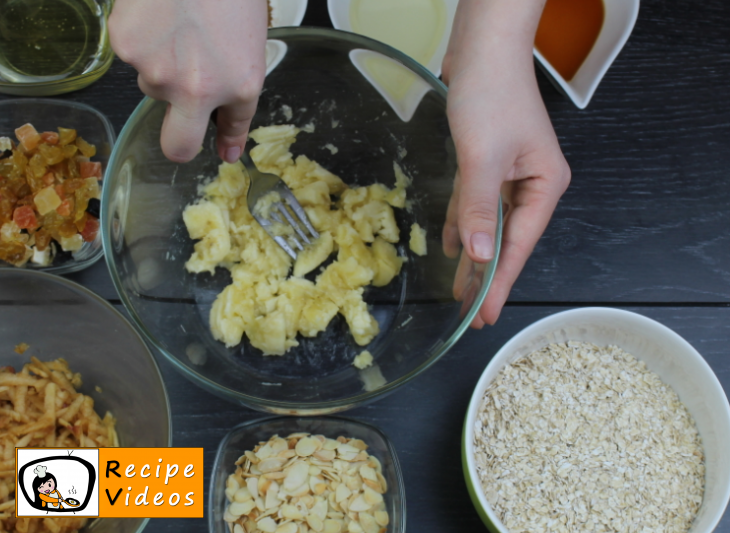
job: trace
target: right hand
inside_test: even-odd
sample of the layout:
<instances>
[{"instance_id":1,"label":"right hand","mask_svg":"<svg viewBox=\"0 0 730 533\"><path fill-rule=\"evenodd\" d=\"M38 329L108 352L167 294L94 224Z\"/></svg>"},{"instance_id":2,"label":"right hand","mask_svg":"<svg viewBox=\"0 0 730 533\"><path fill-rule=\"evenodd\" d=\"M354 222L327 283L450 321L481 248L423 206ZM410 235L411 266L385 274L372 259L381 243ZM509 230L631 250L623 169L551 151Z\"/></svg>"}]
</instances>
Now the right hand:
<instances>
[{"instance_id":1,"label":"right hand","mask_svg":"<svg viewBox=\"0 0 730 533\"><path fill-rule=\"evenodd\" d=\"M453 292L458 299L462 299L473 263L486 263L495 257L495 239L500 193L506 208L503 223L501 254L492 284L485 300L471 325L476 328L495 323L514 283L547 225L559 199L570 182L570 170L562 153L537 85L532 54L532 47L543 4L542 0L515 2L511 0L460 0L443 69L444 80L448 84L447 113L457 153L458 169L443 231L443 247L446 255L454 258L462 253Z\"/></svg>"},{"instance_id":2,"label":"right hand","mask_svg":"<svg viewBox=\"0 0 730 533\"><path fill-rule=\"evenodd\" d=\"M268 13L267 0L116 0L108 22L112 47L120 58L137 69L140 89L149 97L169 102L161 133L160 141L163 153L172 161L186 162L194 158L201 147L212 111L217 110L217 146L220 157L229 162L235 162L243 150L265 76L265 53Z\"/></svg>"}]
</instances>

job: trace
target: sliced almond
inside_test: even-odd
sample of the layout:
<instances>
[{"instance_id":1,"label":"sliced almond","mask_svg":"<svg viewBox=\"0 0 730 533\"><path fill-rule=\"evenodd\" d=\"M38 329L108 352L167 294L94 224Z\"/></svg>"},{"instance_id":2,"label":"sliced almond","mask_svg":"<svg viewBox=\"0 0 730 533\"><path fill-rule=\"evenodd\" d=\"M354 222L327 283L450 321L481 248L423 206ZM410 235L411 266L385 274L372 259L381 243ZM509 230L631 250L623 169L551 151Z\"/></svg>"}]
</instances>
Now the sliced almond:
<instances>
[{"instance_id":1,"label":"sliced almond","mask_svg":"<svg viewBox=\"0 0 730 533\"><path fill-rule=\"evenodd\" d=\"M372 504L368 503L362 494L356 497L351 503L348 507L350 511L360 512L369 510L372 506Z\"/></svg>"},{"instance_id":2,"label":"sliced almond","mask_svg":"<svg viewBox=\"0 0 730 533\"><path fill-rule=\"evenodd\" d=\"M365 533L379 533L380 528L375 519L372 515L366 512L360 512L358 516L359 521L360 525Z\"/></svg>"},{"instance_id":3,"label":"sliced almond","mask_svg":"<svg viewBox=\"0 0 730 533\"><path fill-rule=\"evenodd\" d=\"M287 461L287 459L279 457L271 457L261 461L257 466L259 470L262 474L265 473L274 472L282 470Z\"/></svg>"},{"instance_id":4,"label":"sliced almond","mask_svg":"<svg viewBox=\"0 0 730 533\"><path fill-rule=\"evenodd\" d=\"M279 486L275 481L271 481L267 491L266 490L265 507L267 509L271 509L278 508L281 503L277 496L279 490Z\"/></svg>"},{"instance_id":5,"label":"sliced almond","mask_svg":"<svg viewBox=\"0 0 730 533\"><path fill-rule=\"evenodd\" d=\"M373 490L366 486L363 489L363 496L366 502L373 506L377 505L383 502L383 498L381 494Z\"/></svg>"},{"instance_id":6,"label":"sliced almond","mask_svg":"<svg viewBox=\"0 0 730 533\"><path fill-rule=\"evenodd\" d=\"M307 481L309 466L306 462L301 461L291 465L283 482L283 486L286 490L291 492L294 489L300 486Z\"/></svg>"},{"instance_id":7,"label":"sliced almond","mask_svg":"<svg viewBox=\"0 0 730 533\"><path fill-rule=\"evenodd\" d=\"M276 530L275 533L297 533L299 528L298 528L297 524L296 524L292 522L289 522L279 526Z\"/></svg>"},{"instance_id":8,"label":"sliced almond","mask_svg":"<svg viewBox=\"0 0 730 533\"><path fill-rule=\"evenodd\" d=\"M303 520L306 516L299 510L298 506L286 504L281 506L281 514L284 519L293 520Z\"/></svg>"},{"instance_id":9,"label":"sliced almond","mask_svg":"<svg viewBox=\"0 0 730 533\"><path fill-rule=\"evenodd\" d=\"M235 502L230 505L228 509L231 515L238 517L249 514L256 504L251 500L246 502Z\"/></svg>"},{"instance_id":10,"label":"sliced almond","mask_svg":"<svg viewBox=\"0 0 730 533\"><path fill-rule=\"evenodd\" d=\"M235 492L233 500L237 502L245 502L251 500L253 497L247 487L242 487Z\"/></svg>"},{"instance_id":11,"label":"sliced almond","mask_svg":"<svg viewBox=\"0 0 730 533\"><path fill-rule=\"evenodd\" d=\"M341 503L342 501L346 500L351 496L352 492L345 484L340 484L337 488L335 494L335 499L337 503Z\"/></svg>"},{"instance_id":12,"label":"sliced almond","mask_svg":"<svg viewBox=\"0 0 730 533\"><path fill-rule=\"evenodd\" d=\"M329 450L323 449L313 453L313 456L320 460L330 462L334 460L336 456L336 452L333 450Z\"/></svg>"},{"instance_id":13,"label":"sliced almond","mask_svg":"<svg viewBox=\"0 0 730 533\"><path fill-rule=\"evenodd\" d=\"M302 457L307 457L313 454L320 446L321 448L321 443L316 439L310 437L306 437L299 440L295 448L297 454Z\"/></svg>"},{"instance_id":14,"label":"sliced almond","mask_svg":"<svg viewBox=\"0 0 730 533\"><path fill-rule=\"evenodd\" d=\"M323 521L323 533L340 533L344 524L343 520L333 519L328 519Z\"/></svg>"},{"instance_id":15,"label":"sliced almond","mask_svg":"<svg viewBox=\"0 0 730 533\"><path fill-rule=\"evenodd\" d=\"M311 513L306 517L306 521L310 528L319 533L323 530L323 522L316 514Z\"/></svg>"},{"instance_id":16,"label":"sliced almond","mask_svg":"<svg viewBox=\"0 0 730 533\"><path fill-rule=\"evenodd\" d=\"M260 461L259 457L257 457L255 453L249 450L245 451L245 456L251 463L256 464Z\"/></svg>"},{"instance_id":17,"label":"sliced almond","mask_svg":"<svg viewBox=\"0 0 730 533\"><path fill-rule=\"evenodd\" d=\"M267 516L261 519L256 522L257 528L266 533L275 533L276 529L277 529L277 525L273 518Z\"/></svg>"},{"instance_id":18,"label":"sliced almond","mask_svg":"<svg viewBox=\"0 0 730 533\"><path fill-rule=\"evenodd\" d=\"M258 478L256 477L251 477L247 479L246 484L249 491L251 495L255 498L259 496L258 487Z\"/></svg>"},{"instance_id":19,"label":"sliced almond","mask_svg":"<svg viewBox=\"0 0 730 533\"><path fill-rule=\"evenodd\" d=\"M387 512L385 511L376 511L374 514L374 518L377 524L382 527L386 527L389 523L389 516Z\"/></svg>"},{"instance_id":20,"label":"sliced almond","mask_svg":"<svg viewBox=\"0 0 730 533\"><path fill-rule=\"evenodd\" d=\"M340 443L336 440L332 439L326 439L323 444L323 449L326 450L331 451L336 450L336 449L339 444Z\"/></svg>"},{"instance_id":21,"label":"sliced almond","mask_svg":"<svg viewBox=\"0 0 730 533\"><path fill-rule=\"evenodd\" d=\"M233 527L233 533L245 533L245 531L242 525L238 523L235 523Z\"/></svg>"}]
</instances>

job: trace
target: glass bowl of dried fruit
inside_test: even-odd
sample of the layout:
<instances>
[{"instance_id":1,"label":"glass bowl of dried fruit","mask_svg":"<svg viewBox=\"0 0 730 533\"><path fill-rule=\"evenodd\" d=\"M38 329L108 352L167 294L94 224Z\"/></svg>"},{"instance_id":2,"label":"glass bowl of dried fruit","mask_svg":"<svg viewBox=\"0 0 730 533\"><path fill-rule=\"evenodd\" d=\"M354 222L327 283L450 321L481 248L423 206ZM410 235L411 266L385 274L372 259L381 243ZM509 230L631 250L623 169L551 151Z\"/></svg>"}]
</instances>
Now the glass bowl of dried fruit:
<instances>
[{"instance_id":1,"label":"glass bowl of dried fruit","mask_svg":"<svg viewBox=\"0 0 730 533\"><path fill-rule=\"evenodd\" d=\"M115 138L113 127L106 117L89 106L69 101L46 99L11 99L0 101L0 267L21 267L62 274L84 269L96 262L103 254L99 225L99 216L102 179Z\"/></svg>"},{"instance_id":2,"label":"glass bowl of dried fruit","mask_svg":"<svg viewBox=\"0 0 730 533\"><path fill-rule=\"evenodd\" d=\"M4 449L4 458L12 460L15 447L66 448L93 447L166 447L172 444L171 417L168 398L159 368L148 347L134 328L112 305L89 290L60 276L24 269L2 269L0 274L0 401L5 414L0 436ZM0 472L0 503L6 504L0 520L0 531L34 531L38 533L73 533L82 528L89 519L81 517L45 518L16 518L12 503L15 486L15 469ZM81 530L102 533L140 533L149 519L141 518L104 518ZM54 411L48 411L50 394L56 398Z\"/></svg>"},{"instance_id":3,"label":"glass bowl of dried fruit","mask_svg":"<svg viewBox=\"0 0 730 533\"><path fill-rule=\"evenodd\" d=\"M210 481L208 517L210 533L225 533L258 529L265 532L296 533L301 530L300 524L311 531L330 533L350 531L404 533L406 519L404 483L394 447L378 428L351 419L332 417L277 417L244 423L232 429L219 446Z\"/></svg>"},{"instance_id":4,"label":"glass bowl of dried fruit","mask_svg":"<svg viewBox=\"0 0 730 533\"><path fill-rule=\"evenodd\" d=\"M494 533L508 533L512 531L564 530L665 531L709 533L718 525L730 499L730 461L726 452L730 436L730 407L722 385L702 356L685 340L669 328L642 315L618 309L586 308L562 312L546 317L518 333L491 359L477 385L466 415L462 446L462 462L470 496L482 520Z\"/></svg>"},{"instance_id":5,"label":"glass bowl of dried fruit","mask_svg":"<svg viewBox=\"0 0 730 533\"><path fill-rule=\"evenodd\" d=\"M262 171L280 175L295 193L321 237L292 261L253 219L246 206L247 177L240 164L222 165L215 148L215 127L210 124L201 152L187 165L166 160L158 142L167 104L144 99L125 126L111 156L102 202L102 231L106 260L121 300L144 335L186 376L214 393L247 406L280 414L322 414L341 411L390 393L432 365L453 346L471 323L490 286L497 260L478 266L443 253L442 232L457 165L446 113L446 88L429 71L394 49L368 38L334 30L286 28L269 31L269 44L281 52L270 65L250 136L251 157ZM498 253L502 229L498 226L496 248Z\"/></svg>"}]
</instances>

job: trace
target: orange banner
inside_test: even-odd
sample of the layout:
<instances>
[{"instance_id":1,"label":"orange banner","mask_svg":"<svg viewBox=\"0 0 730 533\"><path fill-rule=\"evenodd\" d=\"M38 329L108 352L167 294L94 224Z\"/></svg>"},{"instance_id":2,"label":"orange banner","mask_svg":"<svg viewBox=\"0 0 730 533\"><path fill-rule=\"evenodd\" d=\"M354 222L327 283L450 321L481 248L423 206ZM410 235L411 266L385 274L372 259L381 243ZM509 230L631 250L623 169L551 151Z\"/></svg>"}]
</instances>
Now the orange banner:
<instances>
[{"instance_id":1,"label":"orange banner","mask_svg":"<svg viewBox=\"0 0 730 533\"><path fill-rule=\"evenodd\" d=\"M99 453L99 517L181 517L202 518L204 514L204 491L203 448L100 448Z\"/></svg>"}]
</instances>

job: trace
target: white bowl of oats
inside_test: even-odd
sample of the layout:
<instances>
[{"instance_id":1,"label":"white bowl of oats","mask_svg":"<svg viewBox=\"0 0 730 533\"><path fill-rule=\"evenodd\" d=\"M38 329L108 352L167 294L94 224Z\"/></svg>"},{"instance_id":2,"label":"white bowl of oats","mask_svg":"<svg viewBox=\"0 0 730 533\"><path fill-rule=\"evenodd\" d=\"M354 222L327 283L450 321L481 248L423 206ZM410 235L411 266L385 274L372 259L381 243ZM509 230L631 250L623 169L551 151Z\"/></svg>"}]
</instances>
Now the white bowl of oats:
<instances>
[{"instance_id":1,"label":"white bowl of oats","mask_svg":"<svg viewBox=\"0 0 730 533\"><path fill-rule=\"evenodd\" d=\"M481 518L491 531L505 533L552 531L577 532L629 531L710 532L718 525L730 498L730 460L726 452L730 436L730 406L720 383L706 361L687 341L665 326L639 314L616 309L586 308L561 312L538 321L514 336L489 362L476 387L466 416L462 447L462 462L470 496Z\"/></svg>"}]
</instances>

